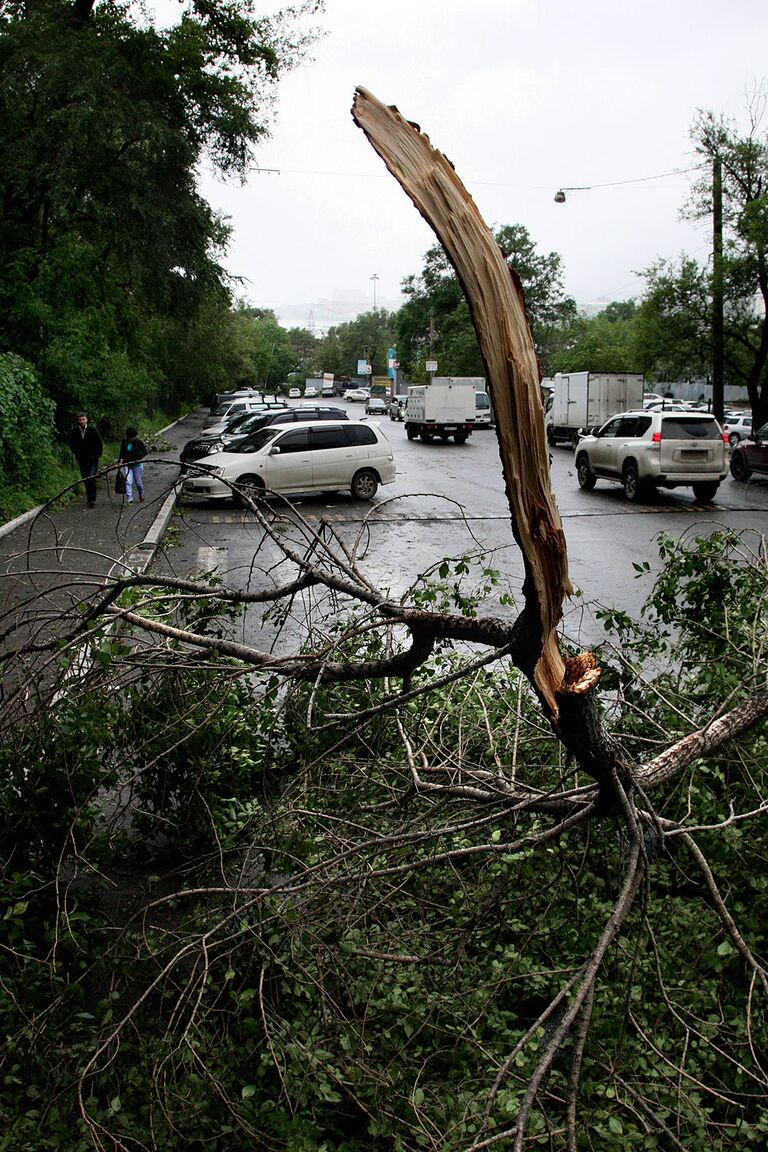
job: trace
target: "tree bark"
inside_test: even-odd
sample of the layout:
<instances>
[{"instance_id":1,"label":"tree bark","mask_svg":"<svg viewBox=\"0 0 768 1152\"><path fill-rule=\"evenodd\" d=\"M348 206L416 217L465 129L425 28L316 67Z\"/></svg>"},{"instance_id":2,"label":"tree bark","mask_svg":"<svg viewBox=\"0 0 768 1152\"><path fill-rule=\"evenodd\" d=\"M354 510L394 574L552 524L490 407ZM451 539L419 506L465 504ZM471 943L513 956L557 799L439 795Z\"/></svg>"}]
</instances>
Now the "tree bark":
<instances>
[{"instance_id":1,"label":"tree bark","mask_svg":"<svg viewBox=\"0 0 768 1152\"><path fill-rule=\"evenodd\" d=\"M351 115L437 236L460 281L469 306L484 363L497 423L497 434L514 536L523 554L526 575L523 587L526 605L524 613L531 654L530 667L523 669L530 677L554 726L558 727L559 711L558 692L588 689L600 676L593 663L583 670L588 679L566 675L566 664L560 652L556 628L562 616L563 601L572 591L568 575L566 542L551 485L539 383L540 375L519 278L511 273L497 244L450 162L434 148L418 126L406 121L395 108L385 106L363 88L358 87Z\"/></svg>"}]
</instances>

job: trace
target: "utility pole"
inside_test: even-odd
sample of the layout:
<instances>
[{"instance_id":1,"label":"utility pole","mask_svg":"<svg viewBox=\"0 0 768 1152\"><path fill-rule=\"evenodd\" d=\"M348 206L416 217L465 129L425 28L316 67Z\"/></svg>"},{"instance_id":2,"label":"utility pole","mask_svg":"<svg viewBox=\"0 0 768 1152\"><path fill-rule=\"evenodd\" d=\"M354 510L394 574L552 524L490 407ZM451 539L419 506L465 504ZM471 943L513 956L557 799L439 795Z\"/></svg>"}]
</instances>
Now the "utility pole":
<instances>
[{"instance_id":1,"label":"utility pole","mask_svg":"<svg viewBox=\"0 0 768 1152\"><path fill-rule=\"evenodd\" d=\"M724 304L723 277L723 217L722 162L720 156L716 153L713 160L712 194L713 202L713 265L711 330L712 340L712 410L716 419L722 424L724 412Z\"/></svg>"},{"instance_id":2,"label":"utility pole","mask_svg":"<svg viewBox=\"0 0 768 1152\"><path fill-rule=\"evenodd\" d=\"M376 283L379 278L377 274L374 273L370 278L373 283L373 310L376 311Z\"/></svg>"}]
</instances>

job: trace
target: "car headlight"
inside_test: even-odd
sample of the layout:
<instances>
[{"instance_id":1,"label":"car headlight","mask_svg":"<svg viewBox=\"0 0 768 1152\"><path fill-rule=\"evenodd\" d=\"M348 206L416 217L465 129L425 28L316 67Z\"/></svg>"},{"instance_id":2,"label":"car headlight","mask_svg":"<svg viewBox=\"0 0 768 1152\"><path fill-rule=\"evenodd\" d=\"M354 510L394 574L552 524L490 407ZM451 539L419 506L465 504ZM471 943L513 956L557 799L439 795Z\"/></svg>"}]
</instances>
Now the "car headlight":
<instances>
[{"instance_id":1,"label":"car headlight","mask_svg":"<svg viewBox=\"0 0 768 1152\"><path fill-rule=\"evenodd\" d=\"M223 467L212 467L214 466L208 468L209 474L219 477L223 477L225 471Z\"/></svg>"}]
</instances>

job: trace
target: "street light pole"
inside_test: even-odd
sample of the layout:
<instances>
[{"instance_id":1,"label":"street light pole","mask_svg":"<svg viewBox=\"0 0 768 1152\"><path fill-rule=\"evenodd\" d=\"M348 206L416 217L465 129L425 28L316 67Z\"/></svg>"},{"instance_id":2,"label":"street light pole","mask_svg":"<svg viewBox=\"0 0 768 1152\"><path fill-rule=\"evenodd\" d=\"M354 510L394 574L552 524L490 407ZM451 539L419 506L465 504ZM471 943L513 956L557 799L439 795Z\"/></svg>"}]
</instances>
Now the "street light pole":
<instances>
[{"instance_id":1,"label":"street light pole","mask_svg":"<svg viewBox=\"0 0 768 1152\"><path fill-rule=\"evenodd\" d=\"M374 273L370 278L373 283L373 310L376 311L376 283L379 278L377 274Z\"/></svg>"}]
</instances>

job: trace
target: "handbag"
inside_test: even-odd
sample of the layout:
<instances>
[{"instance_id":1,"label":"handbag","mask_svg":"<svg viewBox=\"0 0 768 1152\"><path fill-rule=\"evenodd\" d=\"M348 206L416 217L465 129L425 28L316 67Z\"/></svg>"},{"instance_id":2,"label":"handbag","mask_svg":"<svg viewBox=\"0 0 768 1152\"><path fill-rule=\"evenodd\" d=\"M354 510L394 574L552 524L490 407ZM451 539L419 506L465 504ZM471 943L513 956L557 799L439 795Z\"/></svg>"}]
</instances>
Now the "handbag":
<instances>
[{"instance_id":1,"label":"handbag","mask_svg":"<svg viewBox=\"0 0 768 1152\"><path fill-rule=\"evenodd\" d=\"M116 495L124 495L126 492L126 476L124 471L122 468L118 468L115 474L114 489Z\"/></svg>"}]
</instances>

